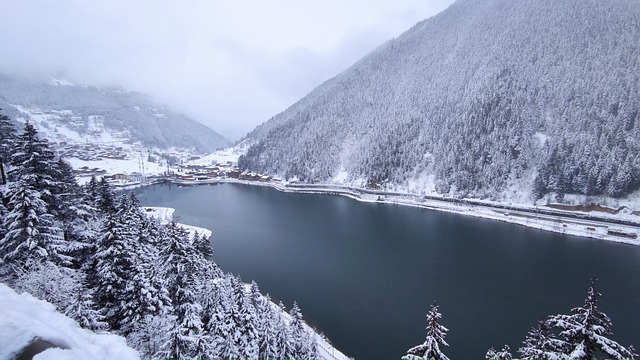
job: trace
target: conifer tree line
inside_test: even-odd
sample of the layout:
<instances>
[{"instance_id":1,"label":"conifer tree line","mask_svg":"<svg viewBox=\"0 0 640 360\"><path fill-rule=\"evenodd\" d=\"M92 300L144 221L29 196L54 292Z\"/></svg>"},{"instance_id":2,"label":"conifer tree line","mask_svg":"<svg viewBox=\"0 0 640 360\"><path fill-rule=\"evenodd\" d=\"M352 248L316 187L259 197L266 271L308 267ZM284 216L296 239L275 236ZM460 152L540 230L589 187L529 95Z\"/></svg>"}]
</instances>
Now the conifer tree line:
<instances>
[{"instance_id":1,"label":"conifer tree line","mask_svg":"<svg viewBox=\"0 0 640 360\"><path fill-rule=\"evenodd\" d=\"M211 259L210 240L197 234L193 236L175 223L164 226L144 214L135 195L116 194L106 181L93 178L84 186L79 186L68 163L57 157L46 140L40 138L32 124L26 123L20 135L8 117L0 115L0 153L8 184L3 186L0 207L0 280L19 291L25 291L56 306L59 311L76 320L81 327L100 332L109 331L126 337L129 345L137 349L144 358L197 359L308 359L317 357L317 335L305 322L298 305L294 303L288 314L283 304L276 306L268 296L262 295L256 283L246 284L237 276L223 273Z\"/></svg>"},{"instance_id":2,"label":"conifer tree line","mask_svg":"<svg viewBox=\"0 0 640 360\"><path fill-rule=\"evenodd\" d=\"M484 358L492 360L510 360L514 359L539 360L585 360L604 359L631 360L639 357L632 345L626 348L610 338L613 334L611 327L612 323L609 317L598 308L598 300L601 294L595 290L595 280L591 279L584 305L572 309L570 315L562 314L549 316L545 319L538 322L537 326L530 330L514 357L508 344L498 351L492 347L487 352ZM408 350L402 360L450 360L443 352L443 348L449 346L444 339L449 330L439 323L442 316L434 302L427 314L427 333L425 342Z\"/></svg>"}]
</instances>

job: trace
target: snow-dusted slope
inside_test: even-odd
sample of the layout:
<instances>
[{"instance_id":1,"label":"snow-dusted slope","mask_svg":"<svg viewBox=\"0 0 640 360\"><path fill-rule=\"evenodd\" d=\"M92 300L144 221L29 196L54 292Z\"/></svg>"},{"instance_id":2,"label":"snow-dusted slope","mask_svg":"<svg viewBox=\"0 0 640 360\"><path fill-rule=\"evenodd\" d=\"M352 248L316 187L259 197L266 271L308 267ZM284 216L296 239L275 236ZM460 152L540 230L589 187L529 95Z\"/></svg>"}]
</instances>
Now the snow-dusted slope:
<instances>
[{"instance_id":1,"label":"snow-dusted slope","mask_svg":"<svg viewBox=\"0 0 640 360\"><path fill-rule=\"evenodd\" d=\"M4 284L0 283L0 336L0 359L12 359L16 357L35 339L41 339L55 346L40 353L37 358L42 360L47 359L83 359L106 360L117 359L121 360L134 359L140 359L137 351L127 346L125 339L119 336L108 334L97 334L79 327L75 321L57 312L54 306L47 302L37 299L26 293L17 294L10 288Z\"/></svg>"},{"instance_id":2,"label":"snow-dusted slope","mask_svg":"<svg viewBox=\"0 0 640 360\"><path fill-rule=\"evenodd\" d=\"M229 141L211 129L183 115L173 112L165 106L155 103L152 99L145 95L120 89L103 88L75 85L65 81L55 79L48 83L9 77L0 74L0 108L14 119L21 118L40 124L38 131L48 130L47 136L51 141L79 143L93 143L119 145L137 143L147 148L155 148L166 149L171 147L184 148L200 153L210 152L230 145Z\"/></svg>"},{"instance_id":3,"label":"snow-dusted slope","mask_svg":"<svg viewBox=\"0 0 640 360\"><path fill-rule=\"evenodd\" d=\"M329 80L290 108L254 130L246 138L253 144L238 162L243 169L312 182L338 182L362 186L375 183L390 189L409 189L417 193L453 194L502 200L507 192L517 189L519 202L531 203L537 197L551 193L581 194L591 196L623 197L640 188L640 36L640 2L632 0L609 1L593 0L459 0L441 14L419 23L396 39L385 44L336 77Z\"/></svg>"}]
</instances>

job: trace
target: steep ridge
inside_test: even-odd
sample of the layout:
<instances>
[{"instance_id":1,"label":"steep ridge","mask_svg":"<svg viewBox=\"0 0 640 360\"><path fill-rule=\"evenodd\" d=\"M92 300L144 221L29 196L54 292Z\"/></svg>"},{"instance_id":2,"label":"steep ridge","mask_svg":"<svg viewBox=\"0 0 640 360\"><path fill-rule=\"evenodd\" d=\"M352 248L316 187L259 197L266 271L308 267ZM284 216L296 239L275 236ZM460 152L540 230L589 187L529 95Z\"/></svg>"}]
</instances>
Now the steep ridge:
<instances>
[{"instance_id":1,"label":"steep ridge","mask_svg":"<svg viewBox=\"0 0 640 360\"><path fill-rule=\"evenodd\" d=\"M253 144L239 162L241 168L308 182L337 182L363 186L374 184L390 189L402 188L419 193L434 193L502 200L509 189L517 189L524 201L529 202L548 195L579 194L585 196L623 197L640 188L640 130L637 124L640 104L640 2L631 0L611 1L536 0L459 0L441 13L419 23L397 38L386 43L342 73L326 82L297 103L249 133L246 139Z\"/></svg>"}]
</instances>

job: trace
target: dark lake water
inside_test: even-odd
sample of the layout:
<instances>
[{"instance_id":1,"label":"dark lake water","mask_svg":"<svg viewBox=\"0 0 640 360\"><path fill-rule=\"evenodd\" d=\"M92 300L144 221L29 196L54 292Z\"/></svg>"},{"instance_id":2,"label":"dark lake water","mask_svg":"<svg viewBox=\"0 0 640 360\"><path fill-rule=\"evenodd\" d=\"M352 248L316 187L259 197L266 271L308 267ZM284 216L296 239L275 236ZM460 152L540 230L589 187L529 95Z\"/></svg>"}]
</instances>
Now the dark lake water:
<instances>
[{"instance_id":1,"label":"dark lake water","mask_svg":"<svg viewBox=\"0 0 640 360\"><path fill-rule=\"evenodd\" d=\"M307 321L326 334L337 348L356 359L400 359L407 349L424 341L427 311L435 299L440 306L443 325L449 328L447 356L459 359L483 359L488 347L501 348L505 343L516 349L537 320L550 314L569 313L571 308L583 304L590 277L597 275L601 309L613 320L614 339L623 345L640 347L640 247L545 232L500 222L395 205L362 203L339 196L282 193L272 188L234 184L182 187L159 185L138 190L142 205L175 207L180 222L210 228L213 232L214 259L224 271L240 274L245 282L255 280L262 290L289 307L297 300Z\"/></svg>"}]
</instances>

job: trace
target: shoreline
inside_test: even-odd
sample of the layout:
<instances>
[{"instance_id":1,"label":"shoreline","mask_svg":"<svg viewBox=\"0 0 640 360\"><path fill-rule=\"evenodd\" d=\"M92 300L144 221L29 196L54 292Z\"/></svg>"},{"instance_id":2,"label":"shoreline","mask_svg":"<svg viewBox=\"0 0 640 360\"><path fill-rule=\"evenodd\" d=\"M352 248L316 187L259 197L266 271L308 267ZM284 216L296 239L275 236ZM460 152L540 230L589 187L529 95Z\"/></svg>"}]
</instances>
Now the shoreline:
<instances>
[{"instance_id":1,"label":"shoreline","mask_svg":"<svg viewBox=\"0 0 640 360\"><path fill-rule=\"evenodd\" d=\"M437 211L441 211L511 223L532 228L564 234L640 246L640 221L635 221L611 217L598 216L591 213L587 213L534 206L530 207L502 204L473 199L452 199L401 193L356 188L342 185L328 184L286 184L245 180L229 179L214 179L210 180L184 181L167 180L163 182L179 186L211 185L229 183L270 187L282 192L335 195L344 196L360 202L390 204L414 207ZM148 185L138 185L142 187Z\"/></svg>"}]
</instances>

